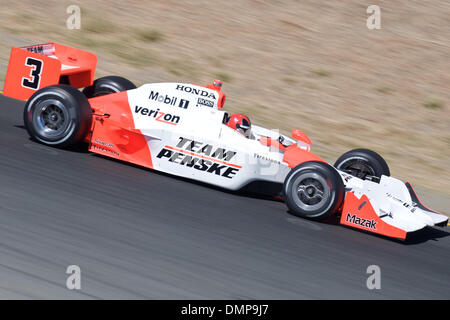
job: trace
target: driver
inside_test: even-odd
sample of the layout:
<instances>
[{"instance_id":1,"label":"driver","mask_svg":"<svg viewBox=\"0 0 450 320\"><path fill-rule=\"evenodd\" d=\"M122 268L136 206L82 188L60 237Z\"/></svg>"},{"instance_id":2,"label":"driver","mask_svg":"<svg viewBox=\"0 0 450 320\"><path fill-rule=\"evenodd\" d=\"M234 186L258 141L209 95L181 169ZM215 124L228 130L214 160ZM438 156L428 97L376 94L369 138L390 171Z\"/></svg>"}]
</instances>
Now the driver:
<instances>
[{"instance_id":1,"label":"driver","mask_svg":"<svg viewBox=\"0 0 450 320\"><path fill-rule=\"evenodd\" d=\"M251 123L248 117L242 114L237 114L237 113L230 116L226 124L233 129L239 132L245 136L245 137L250 138L251 136Z\"/></svg>"}]
</instances>

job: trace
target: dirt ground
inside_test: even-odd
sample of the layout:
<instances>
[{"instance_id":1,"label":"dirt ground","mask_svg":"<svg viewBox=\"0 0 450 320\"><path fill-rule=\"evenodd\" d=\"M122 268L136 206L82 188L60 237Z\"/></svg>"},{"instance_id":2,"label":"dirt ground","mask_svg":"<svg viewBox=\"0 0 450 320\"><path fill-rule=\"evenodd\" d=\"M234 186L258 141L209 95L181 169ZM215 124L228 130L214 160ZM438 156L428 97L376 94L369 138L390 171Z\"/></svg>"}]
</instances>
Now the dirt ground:
<instances>
[{"instance_id":1,"label":"dirt ground","mask_svg":"<svg viewBox=\"0 0 450 320\"><path fill-rule=\"evenodd\" d=\"M98 76L113 74L127 77L138 85L149 82L180 81L204 84L218 78L224 81L223 89L227 95L226 110L245 113L256 123L288 132L293 128L299 128L308 134L313 142L312 150L331 162L347 150L358 147L370 148L382 154L390 165L392 175L450 196L450 4L448 0L345 1L281 0L178 1L172 0L134 1L54 1L32 0L13 1L0 0L0 81L4 80L11 47L53 41L86 49L99 56ZM366 9L371 3L381 7L381 30L368 30ZM81 30L70 30L65 26L69 15L66 10L69 5L78 5L81 9Z\"/></svg>"}]
</instances>

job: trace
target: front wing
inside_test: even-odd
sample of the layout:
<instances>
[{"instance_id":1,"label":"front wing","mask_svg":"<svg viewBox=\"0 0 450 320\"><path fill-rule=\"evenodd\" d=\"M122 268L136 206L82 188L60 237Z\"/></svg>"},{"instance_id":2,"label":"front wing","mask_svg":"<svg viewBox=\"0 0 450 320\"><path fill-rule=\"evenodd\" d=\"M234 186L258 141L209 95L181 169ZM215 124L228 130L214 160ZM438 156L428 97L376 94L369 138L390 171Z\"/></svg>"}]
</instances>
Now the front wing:
<instances>
[{"instance_id":1,"label":"front wing","mask_svg":"<svg viewBox=\"0 0 450 320\"><path fill-rule=\"evenodd\" d=\"M341 224L386 236L405 240L410 233L426 228L428 226L446 226L448 223L448 217L425 207L420 201L411 185L402 181L392 177L382 176L378 183L349 176L341 172L342 177L346 183L346 194L342 210L340 221Z\"/></svg>"}]
</instances>

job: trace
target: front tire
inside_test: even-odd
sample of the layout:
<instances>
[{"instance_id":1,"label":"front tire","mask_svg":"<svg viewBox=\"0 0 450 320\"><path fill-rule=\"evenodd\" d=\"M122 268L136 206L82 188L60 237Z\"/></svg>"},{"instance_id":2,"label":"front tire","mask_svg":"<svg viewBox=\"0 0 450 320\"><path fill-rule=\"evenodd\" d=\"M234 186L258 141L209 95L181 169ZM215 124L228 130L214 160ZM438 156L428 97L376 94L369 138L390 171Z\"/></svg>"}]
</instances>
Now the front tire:
<instances>
[{"instance_id":1,"label":"front tire","mask_svg":"<svg viewBox=\"0 0 450 320\"><path fill-rule=\"evenodd\" d=\"M44 144L57 147L66 147L77 144L83 140L89 132L92 121L92 112L87 98L78 90L68 85L61 85L61 84L43 88L32 95L25 105L23 116L25 127L31 138Z\"/></svg>"},{"instance_id":2,"label":"front tire","mask_svg":"<svg viewBox=\"0 0 450 320\"><path fill-rule=\"evenodd\" d=\"M335 162L334 167L339 170L343 171L351 175L364 180L365 179L375 177L379 179L383 175L390 176L390 170L385 160L377 153L371 150L367 149L355 149L345 153Z\"/></svg>"},{"instance_id":3,"label":"front tire","mask_svg":"<svg viewBox=\"0 0 450 320\"><path fill-rule=\"evenodd\" d=\"M344 184L338 172L331 165L318 161L310 161L301 164L294 168L286 177L283 187L285 202L288 207L293 214L301 217L316 220L322 220L334 213L339 209L343 202L345 190Z\"/></svg>"}]
</instances>

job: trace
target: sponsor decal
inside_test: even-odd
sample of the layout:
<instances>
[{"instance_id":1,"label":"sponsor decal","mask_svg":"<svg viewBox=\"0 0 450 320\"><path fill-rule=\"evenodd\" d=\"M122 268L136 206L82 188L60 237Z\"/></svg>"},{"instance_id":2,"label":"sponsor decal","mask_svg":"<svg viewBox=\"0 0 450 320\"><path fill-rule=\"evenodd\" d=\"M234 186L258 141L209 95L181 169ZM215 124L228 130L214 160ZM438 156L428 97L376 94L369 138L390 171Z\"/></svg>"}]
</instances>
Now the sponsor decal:
<instances>
[{"instance_id":1,"label":"sponsor decal","mask_svg":"<svg viewBox=\"0 0 450 320\"><path fill-rule=\"evenodd\" d=\"M262 160L271 162L276 164L280 164L282 163L278 160L274 159L264 156L260 155L255 153L254 156L254 158Z\"/></svg>"},{"instance_id":2,"label":"sponsor decal","mask_svg":"<svg viewBox=\"0 0 450 320\"><path fill-rule=\"evenodd\" d=\"M180 108L182 108L187 109L189 105L189 100L181 99L180 98L180 102L178 106Z\"/></svg>"},{"instance_id":3,"label":"sponsor decal","mask_svg":"<svg viewBox=\"0 0 450 320\"><path fill-rule=\"evenodd\" d=\"M371 229L376 230L376 227L377 223L374 219L370 220L358 217L356 214L353 214L347 213L346 220L346 222L357 225L365 227Z\"/></svg>"},{"instance_id":4,"label":"sponsor decal","mask_svg":"<svg viewBox=\"0 0 450 320\"><path fill-rule=\"evenodd\" d=\"M160 111L160 109L159 108L155 110L141 107L139 106L135 106L135 110L134 112L143 116L147 116L153 118L157 121L162 122L167 124L176 125L178 124L180 120L180 116Z\"/></svg>"},{"instance_id":5,"label":"sponsor decal","mask_svg":"<svg viewBox=\"0 0 450 320\"><path fill-rule=\"evenodd\" d=\"M30 47L27 47L24 49L30 52L41 54L45 53L44 52L44 47L42 46L34 46Z\"/></svg>"},{"instance_id":6,"label":"sponsor decal","mask_svg":"<svg viewBox=\"0 0 450 320\"><path fill-rule=\"evenodd\" d=\"M213 101L202 98L198 98L197 105L195 106L201 106L214 107L214 103Z\"/></svg>"},{"instance_id":7,"label":"sponsor decal","mask_svg":"<svg viewBox=\"0 0 450 320\"><path fill-rule=\"evenodd\" d=\"M345 182L347 182L353 178L354 177L345 173L342 173L342 175L344 178Z\"/></svg>"},{"instance_id":8,"label":"sponsor decal","mask_svg":"<svg viewBox=\"0 0 450 320\"><path fill-rule=\"evenodd\" d=\"M418 204L414 202L412 202L412 205L409 204L389 193L386 193L387 197L390 198L395 201L400 203L406 208L412 212L414 213L416 211Z\"/></svg>"},{"instance_id":9,"label":"sponsor decal","mask_svg":"<svg viewBox=\"0 0 450 320\"><path fill-rule=\"evenodd\" d=\"M160 159L164 158L171 162L198 170L224 177L225 178L232 179L242 167L238 165L228 162L236 156L236 152L222 148L217 148L211 145L182 137L179 137L180 140L175 147L166 145L159 153L156 157Z\"/></svg>"},{"instance_id":10,"label":"sponsor decal","mask_svg":"<svg viewBox=\"0 0 450 320\"><path fill-rule=\"evenodd\" d=\"M116 157L120 157L120 154L112 150L108 149L109 148L113 148L114 146L113 144L109 143L96 139L95 139L92 144L92 147L95 151L102 152L109 154Z\"/></svg>"},{"instance_id":11,"label":"sponsor decal","mask_svg":"<svg viewBox=\"0 0 450 320\"><path fill-rule=\"evenodd\" d=\"M94 142L103 146L108 147L114 147L114 145L110 143L105 142L97 139L95 139Z\"/></svg>"},{"instance_id":12,"label":"sponsor decal","mask_svg":"<svg viewBox=\"0 0 450 320\"><path fill-rule=\"evenodd\" d=\"M177 85L176 88L176 90L184 91L185 92L190 93L201 96L202 97L207 97L205 98L216 100L215 94L212 92L207 91L200 88L197 88L189 86L181 85Z\"/></svg>"},{"instance_id":13,"label":"sponsor decal","mask_svg":"<svg viewBox=\"0 0 450 320\"><path fill-rule=\"evenodd\" d=\"M165 94L162 94L158 92L152 90L149 96L149 99L157 102L166 104L172 106L177 106L181 108L187 109L189 105L189 101L181 98L177 105L178 97L172 96L174 97L171 97Z\"/></svg>"}]
</instances>

